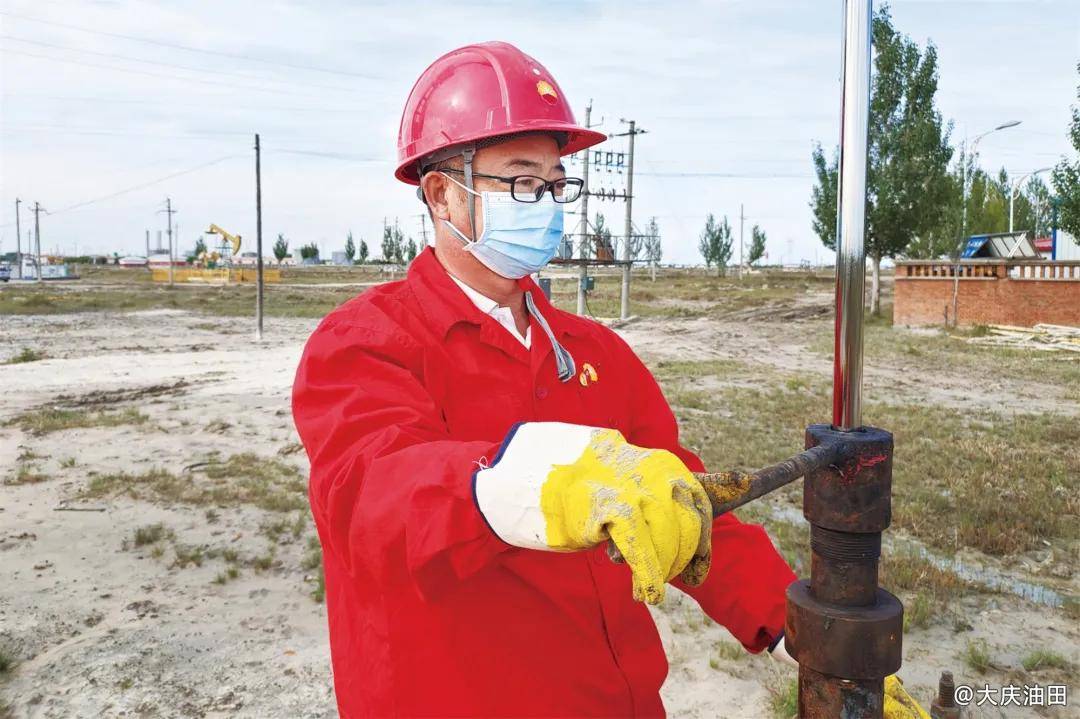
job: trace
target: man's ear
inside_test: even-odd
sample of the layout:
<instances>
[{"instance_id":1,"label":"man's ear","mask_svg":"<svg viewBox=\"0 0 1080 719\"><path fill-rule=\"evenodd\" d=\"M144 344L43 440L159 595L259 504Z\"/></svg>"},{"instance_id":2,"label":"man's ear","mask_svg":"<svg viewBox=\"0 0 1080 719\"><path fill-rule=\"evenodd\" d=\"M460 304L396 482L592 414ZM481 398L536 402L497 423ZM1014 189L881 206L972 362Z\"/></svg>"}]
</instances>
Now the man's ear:
<instances>
[{"instance_id":1,"label":"man's ear","mask_svg":"<svg viewBox=\"0 0 1080 719\"><path fill-rule=\"evenodd\" d=\"M448 179L440 172L430 172L425 174L421 180L421 189L434 218L446 220L450 218L449 206Z\"/></svg>"}]
</instances>

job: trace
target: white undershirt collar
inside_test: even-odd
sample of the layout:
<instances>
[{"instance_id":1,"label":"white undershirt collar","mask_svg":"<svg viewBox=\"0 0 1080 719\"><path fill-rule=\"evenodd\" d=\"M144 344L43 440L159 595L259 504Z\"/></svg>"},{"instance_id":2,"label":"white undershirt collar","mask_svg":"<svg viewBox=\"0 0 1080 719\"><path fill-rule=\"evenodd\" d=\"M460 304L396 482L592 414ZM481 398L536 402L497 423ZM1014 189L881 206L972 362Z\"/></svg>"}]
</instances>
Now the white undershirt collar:
<instances>
[{"instance_id":1,"label":"white undershirt collar","mask_svg":"<svg viewBox=\"0 0 1080 719\"><path fill-rule=\"evenodd\" d=\"M500 306L496 301L489 298L470 287L448 272L448 275L481 312L493 318L527 349L531 346L531 326L527 327L524 336L519 332L511 310L506 307Z\"/></svg>"}]
</instances>

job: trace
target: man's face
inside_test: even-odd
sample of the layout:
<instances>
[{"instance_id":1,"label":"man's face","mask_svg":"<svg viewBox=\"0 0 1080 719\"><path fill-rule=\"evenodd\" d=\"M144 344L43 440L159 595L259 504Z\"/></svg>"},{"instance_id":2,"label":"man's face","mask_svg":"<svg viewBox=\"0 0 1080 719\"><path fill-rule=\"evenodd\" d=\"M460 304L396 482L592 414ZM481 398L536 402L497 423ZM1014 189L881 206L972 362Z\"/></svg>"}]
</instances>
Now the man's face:
<instances>
[{"instance_id":1,"label":"man's face","mask_svg":"<svg viewBox=\"0 0 1080 719\"><path fill-rule=\"evenodd\" d=\"M546 135L533 135L513 139L477 150L473 163L474 175L491 175L508 178L520 175L531 175L551 181L565 177L565 169L561 160L559 145L554 138ZM442 225L441 220L448 220L466 236L470 235L469 201L474 204L476 239L484 232L480 196L471 194L439 172L430 172L424 177L423 186L436 226L436 245L440 255L468 255L462 251L461 241ZM475 192L510 192L510 183L485 177L474 177ZM447 175L464 186L463 162L460 157L442 165L449 168Z\"/></svg>"}]
</instances>

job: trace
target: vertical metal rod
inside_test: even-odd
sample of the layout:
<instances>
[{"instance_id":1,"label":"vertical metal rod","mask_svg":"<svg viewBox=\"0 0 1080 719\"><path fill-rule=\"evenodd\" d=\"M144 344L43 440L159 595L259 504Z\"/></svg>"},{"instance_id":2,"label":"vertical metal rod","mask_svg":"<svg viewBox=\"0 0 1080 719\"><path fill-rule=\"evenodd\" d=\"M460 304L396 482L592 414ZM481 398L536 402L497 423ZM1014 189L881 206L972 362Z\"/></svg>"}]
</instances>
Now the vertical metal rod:
<instances>
[{"instance_id":1,"label":"vertical metal rod","mask_svg":"<svg viewBox=\"0 0 1080 719\"><path fill-rule=\"evenodd\" d=\"M744 205L740 202L740 221L739 244L739 263L737 275L741 281L743 270L743 258L744 236L744 222L745 218L744 213Z\"/></svg>"},{"instance_id":2,"label":"vertical metal rod","mask_svg":"<svg viewBox=\"0 0 1080 719\"><path fill-rule=\"evenodd\" d=\"M585 287L588 275L588 269L585 263L588 240L588 210L589 188L590 149L585 149L583 163L583 178L581 213L581 235L579 253L581 264L579 270L579 280L577 294L577 304L576 311L579 316L585 316ZM591 117L592 103L591 99L585 110L585 127L591 127Z\"/></svg>"},{"instance_id":3,"label":"vertical metal rod","mask_svg":"<svg viewBox=\"0 0 1080 719\"><path fill-rule=\"evenodd\" d=\"M20 208L21 200L17 197L15 201L16 225L16 238L17 242L16 257L16 262L18 269L18 277L21 281L23 277L22 264L21 241L20 216Z\"/></svg>"},{"instance_id":4,"label":"vertical metal rod","mask_svg":"<svg viewBox=\"0 0 1080 719\"><path fill-rule=\"evenodd\" d=\"M843 63L843 82L836 245L836 310L834 351L833 424L844 431L861 425L862 337L864 307L866 178L870 87L870 60L872 0L845 0Z\"/></svg>"},{"instance_id":5,"label":"vertical metal rod","mask_svg":"<svg viewBox=\"0 0 1080 719\"><path fill-rule=\"evenodd\" d=\"M255 142L256 209L257 219L256 242L256 249L257 259L256 264L257 274L256 313L256 330L255 337L258 342L262 339L263 331L263 296L264 288L263 265L262 231L261 194L260 138L258 133L255 133Z\"/></svg>"},{"instance_id":6,"label":"vertical metal rod","mask_svg":"<svg viewBox=\"0 0 1080 719\"><path fill-rule=\"evenodd\" d=\"M40 229L39 216L41 208L38 202L35 202L34 208L35 228L34 226L35 239L36 269L36 280L38 283L42 282L42 261L40 239Z\"/></svg>"},{"instance_id":7,"label":"vertical metal rod","mask_svg":"<svg viewBox=\"0 0 1080 719\"><path fill-rule=\"evenodd\" d=\"M623 252L623 259L625 263L622 268L621 296L620 301L620 319L626 320L629 316L629 299L631 275L631 269L632 211L634 156L635 134L636 136L635 121L631 120L629 124L629 133L627 182L625 195L626 209Z\"/></svg>"},{"instance_id":8,"label":"vertical metal rod","mask_svg":"<svg viewBox=\"0 0 1080 719\"><path fill-rule=\"evenodd\" d=\"M167 197L166 202L167 226L168 250L169 261L168 268L168 282L171 287L174 283L174 262L175 258L174 253L172 219L173 210L171 208L171 198Z\"/></svg>"}]
</instances>

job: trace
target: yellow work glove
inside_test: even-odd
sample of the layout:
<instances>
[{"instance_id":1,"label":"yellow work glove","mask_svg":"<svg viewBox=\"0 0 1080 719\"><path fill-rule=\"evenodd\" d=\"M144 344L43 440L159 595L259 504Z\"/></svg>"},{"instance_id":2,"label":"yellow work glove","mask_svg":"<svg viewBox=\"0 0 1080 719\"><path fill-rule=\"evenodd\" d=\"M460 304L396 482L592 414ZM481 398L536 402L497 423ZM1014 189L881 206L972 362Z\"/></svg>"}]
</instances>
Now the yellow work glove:
<instances>
[{"instance_id":1,"label":"yellow work glove","mask_svg":"<svg viewBox=\"0 0 1080 719\"><path fill-rule=\"evenodd\" d=\"M885 678L884 710L883 714L886 719L931 719L929 714L919 706L917 702L906 692L900 679L894 674Z\"/></svg>"},{"instance_id":2,"label":"yellow work glove","mask_svg":"<svg viewBox=\"0 0 1080 719\"><path fill-rule=\"evenodd\" d=\"M644 449L627 443L619 431L559 423L528 423L518 426L504 442L496 462L475 474L475 494L479 509L495 533L506 542L519 547L557 551L585 550L612 540L632 572L634 598L654 604L663 600L666 582L680 574L689 584L701 584L708 572L711 547L711 506L703 487L681 461L669 451Z\"/></svg>"}]
</instances>

